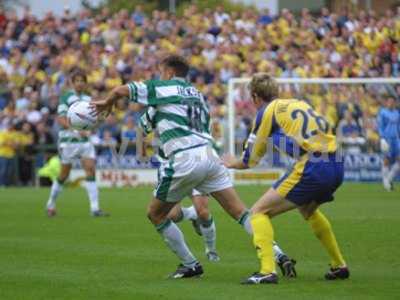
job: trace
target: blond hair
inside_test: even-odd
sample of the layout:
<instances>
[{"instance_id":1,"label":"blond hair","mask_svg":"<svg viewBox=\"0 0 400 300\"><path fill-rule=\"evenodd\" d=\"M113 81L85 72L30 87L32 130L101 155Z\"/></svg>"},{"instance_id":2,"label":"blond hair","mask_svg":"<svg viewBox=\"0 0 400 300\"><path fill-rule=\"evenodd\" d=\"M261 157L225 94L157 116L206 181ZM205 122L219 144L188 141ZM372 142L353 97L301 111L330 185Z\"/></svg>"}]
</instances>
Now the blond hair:
<instances>
[{"instance_id":1,"label":"blond hair","mask_svg":"<svg viewBox=\"0 0 400 300\"><path fill-rule=\"evenodd\" d=\"M279 90L278 89L278 85L277 83L269 74L265 73L256 73L252 78L249 84L249 89L252 96L256 96L260 98L265 102L269 102L278 97Z\"/></svg>"}]
</instances>

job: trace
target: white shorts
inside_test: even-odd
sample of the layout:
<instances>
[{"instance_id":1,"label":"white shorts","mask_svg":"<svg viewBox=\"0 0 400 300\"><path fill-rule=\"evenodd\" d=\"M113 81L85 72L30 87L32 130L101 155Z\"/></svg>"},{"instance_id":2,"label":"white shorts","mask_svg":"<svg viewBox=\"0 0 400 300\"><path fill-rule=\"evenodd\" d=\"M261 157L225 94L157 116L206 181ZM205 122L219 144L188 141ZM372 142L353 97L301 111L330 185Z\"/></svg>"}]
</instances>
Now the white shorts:
<instances>
[{"instance_id":1,"label":"white shorts","mask_svg":"<svg viewBox=\"0 0 400 300\"><path fill-rule=\"evenodd\" d=\"M161 201L172 202L178 202L187 196L192 197L194 190L203 195L222 190L232 187L232 183L228 171L213 148L207 145L183 151L175 155L170 160L162 162L159 169L158 180L158 184L154 192L154 196Z\"/></svg>"},{"instance_id":2,"label":"white shorts","mask_svg":"<svg viewBox=\"0 0 400 300\"><path fill-rule=\"evenodd\" d=\"M95 160L96 158L96 154L95 149L92 143L88 142L85 142L81 143L61 143L58 148L60 159L62 164L71 164L77 159L85 158L86 159L91 159Z\"/></svg>"},{"instance_id":3,"label":"white shorts","mask_svg":"<svg viewBox=\"0 0 400 300\"><path fill-rule=\"evenodd\" d=\"M207 194L200 193L198 190L194 189L193 188L192 195L191 196L193 197L198 196L206 196Z\"/></svg>"}]
</instances>

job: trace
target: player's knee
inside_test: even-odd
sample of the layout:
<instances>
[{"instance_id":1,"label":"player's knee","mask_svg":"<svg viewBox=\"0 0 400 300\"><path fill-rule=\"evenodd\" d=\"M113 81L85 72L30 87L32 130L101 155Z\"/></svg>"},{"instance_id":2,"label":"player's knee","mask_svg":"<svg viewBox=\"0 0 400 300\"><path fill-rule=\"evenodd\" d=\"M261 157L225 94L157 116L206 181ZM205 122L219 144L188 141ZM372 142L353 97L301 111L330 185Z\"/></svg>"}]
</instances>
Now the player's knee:
<instances>
[{"instance_id":1,"label":"player's knee","mask_svg":"<svg viewBox=\"0 0 400 300\"><path fill-rule=\"evenodd\" d=\"M165 217L164 215L159 213L151 207L149 207L147 213L147 217L154 225L162 223L165 219Z\"/></svg>"},{"instance_id":2,"label":"player's knee","mask_svg":"<svg viewBox=\"0 0 400 300\"><path fill-rule=\"evenodd\" d=\"M199 218L203 220L208 220L210 216L210 214L207 206L199 206L201 207L196 207L196 210L198 217Z\"/></svg>"},{"instance_id":3,"label":"player's knee","mask_svg":"<svg viewBox=\"0 0 400 300\"><path fill-rule=\"evenodd\" d=\"M156 220L157 222L157 217L156 215L150 207L147 211L147 217L153 224L157 223Z\"/></svg>"},{"instance_id":4,"label":"player's knee","mask_svg":"<svg viewBox=\"0 0 400 300\"><path fill-rule=\"evenodd\" d=\"M274 208L272 207L265 206L261 205L257 205L257 203L251 207L250 212L252 214L265 214L269 216L269 217L273 217L274 215Z\"/></svg>"},{"instance_id":5,"label":"player's knee","mask_svg":"<svg viewBox=\"0 0 400 300\"><path fill-rule=\"evenodd\" d=\"M94 177L95 175L95 167L93 166L89 166L91 167L87 167L85 171L86 171L86 176L89 177Z\"/></svg>"}]
</instances>

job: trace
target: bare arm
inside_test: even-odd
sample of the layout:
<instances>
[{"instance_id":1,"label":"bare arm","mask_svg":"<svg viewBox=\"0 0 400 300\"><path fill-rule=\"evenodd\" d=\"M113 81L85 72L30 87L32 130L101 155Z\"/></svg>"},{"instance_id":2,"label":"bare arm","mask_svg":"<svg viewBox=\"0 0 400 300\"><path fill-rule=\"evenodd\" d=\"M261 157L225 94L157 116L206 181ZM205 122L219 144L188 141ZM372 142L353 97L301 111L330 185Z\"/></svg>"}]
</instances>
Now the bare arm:
<instances>
[{"instance_id":1,"label":"bare arm","mask_svg":"<svg viewBox=\"0 0 400 300\"><path fill-rule=\"evenodd\" d=\"M231 155L224 155L222 159L224 164L227 168L238 169L248 169L249 167L249 166L245 164L242 160L243 159L239 159Z\"/></svg>"},{"instance_id":2,"label":"bare arm","mask_svg":"<svg viewBox=\"0 0 400 300\"><path fill-rule=\"evenodd\" d=\"M95 110L97 115L100 113L105 112L110 113L117 99L121 98L125 98L130 96L130 92L128 86L126 85L122 85L113 89L107 96L107 97L101 100L96 100L91 102L91 107ZM137 104L138 108L136 109L138 110L142 109L143 105Z\"/></svg>"},{"instance_id":3,"label":"bare arm","mask_svg":"<svg viewBox=\"0 0 400 300\"><path fill-rule=\"evenodd\" d=\"M69 129L70 127L69 121L68 120L66 116L58 116L57 119L58 124L60 124L60 126L64 129Z\"/></svg>"}]
</instances>

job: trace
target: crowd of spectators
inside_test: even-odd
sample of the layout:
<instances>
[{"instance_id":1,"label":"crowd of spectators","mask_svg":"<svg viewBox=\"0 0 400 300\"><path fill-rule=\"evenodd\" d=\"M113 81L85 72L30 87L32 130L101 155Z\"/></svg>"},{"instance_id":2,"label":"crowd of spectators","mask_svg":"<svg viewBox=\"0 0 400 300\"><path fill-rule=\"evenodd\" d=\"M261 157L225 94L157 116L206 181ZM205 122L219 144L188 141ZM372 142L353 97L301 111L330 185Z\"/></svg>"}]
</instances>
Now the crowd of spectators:
<instances>
[{"instance_id":1,"label":"crowd of spectators","mask_svg":"<svg viewBox=\"0 0 400 300\"><path fill-rule=\"evenodd\" d=\"M189 76L191 81L204 93L211 108L213 133L222 145L226 112L227 81L233 77L247 77L256 72L268 72L274 76L287 78L324 77L398 77L400 70L400 7L378 16L374 11L344 9L339 12L330 12L326 7L315 15L305 8L296 16L285 8L275 17L266 10L260 11L251 9L228 13L222 7L212 10L199 11L193 4L179 17L164 11L155 11L146 15L139 6L130 14L125 9L113 14L105 7L98 14L85 9L74 15L67 8L61 16L56 16L49 12L41 18L32 15L28 7L20 17L13 11L0 11L0 129L3 135L11 132L16 138L14 142L0 145L0 165L8 164L10 158L17 156L24 160L23 165L39 152L38 145L43 149L55 143L58 126L55 119L59 95L68 87L68 76L71 69L78 66L87 72L91 95L96 98L117 85L133 80L141 80L157 77L157 61L167 53L179 53L187 57L192 66ZM393 85L388 86L338 85L331 86L313 85L283 85L283 93L289 96L297 96L311 102L327 119L333 127L340 129L339 136L346 139L346 135L364 137L364 144L373 149L377 143L375 116L385 97L400 97L400 87ZM98 145L114 145L124 140L134 144L136 138L135 124L138 116L123 99L118 104L113 114L99 130L95 139ZM242 143L247 136L254 109L250 104L245 85L237 87L234 94L238 121L236 133L238 144ZM31 173L20 179L24 184L32 179ZM40 165L46 157L42 157L35 163Z\"/></svg>"}]
</instances>

